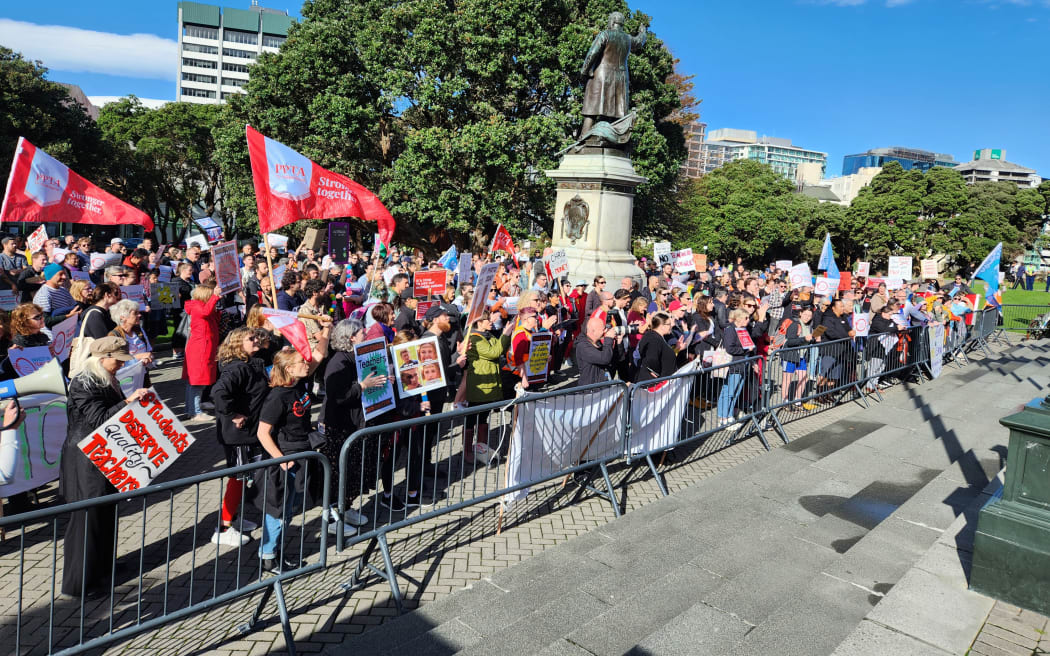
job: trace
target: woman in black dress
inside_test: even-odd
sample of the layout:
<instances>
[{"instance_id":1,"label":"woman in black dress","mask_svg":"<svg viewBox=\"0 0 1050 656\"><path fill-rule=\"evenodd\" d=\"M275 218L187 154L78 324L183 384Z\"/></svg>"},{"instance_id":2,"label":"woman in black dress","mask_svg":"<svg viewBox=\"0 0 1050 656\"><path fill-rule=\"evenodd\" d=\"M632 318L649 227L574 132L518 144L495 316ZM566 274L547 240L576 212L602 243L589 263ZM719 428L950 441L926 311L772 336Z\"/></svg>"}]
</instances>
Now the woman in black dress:
<instances>
[{"instance_id":1,"label":"woman in black dress","mask_svg":"<svg viewBox=\"0 0 1050 656\"><path fill-rule=\"evenodd\" d=\"M659 311L651 317L649 329L645 332L638 346L638 369L634 382L639 383L675 374L676 368L676 352L666 341L675 324L675 320L669 315ZM684 338L678 342L680 346L684 342Z\"/></svg>"}]
</instances>

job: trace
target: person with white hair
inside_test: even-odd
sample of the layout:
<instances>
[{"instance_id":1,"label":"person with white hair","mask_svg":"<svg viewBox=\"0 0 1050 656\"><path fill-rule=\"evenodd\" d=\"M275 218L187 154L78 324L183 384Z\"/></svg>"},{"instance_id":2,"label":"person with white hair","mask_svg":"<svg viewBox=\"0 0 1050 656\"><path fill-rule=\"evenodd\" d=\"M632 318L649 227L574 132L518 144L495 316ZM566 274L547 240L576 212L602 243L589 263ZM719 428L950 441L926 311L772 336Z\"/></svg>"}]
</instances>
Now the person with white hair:
<instances>
[{"instance_id":1,"label":"person with white hair","mask_svg":"<svg viewBox=\"0 0 1050 656\"><path fill-rule=\"evenodd\" d=\"M125 299L113 304L109 309L110 317L116 327L108 334L125 340L134 359L138 360L148 369L153 368L153 359L152 346L140 323L140 305L135 301Z\"/></svg>"}]
</instances>

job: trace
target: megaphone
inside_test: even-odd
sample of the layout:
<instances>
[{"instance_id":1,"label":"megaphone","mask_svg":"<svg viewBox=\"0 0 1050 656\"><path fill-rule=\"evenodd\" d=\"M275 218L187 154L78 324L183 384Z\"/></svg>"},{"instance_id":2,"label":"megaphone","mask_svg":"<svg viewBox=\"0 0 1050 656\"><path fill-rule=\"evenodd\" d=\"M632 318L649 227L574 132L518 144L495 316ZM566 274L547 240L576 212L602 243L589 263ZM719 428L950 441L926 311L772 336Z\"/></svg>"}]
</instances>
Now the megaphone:
<instances>
[{"instance_id":1,"label":"megaphone","mask_svg":"<svg viewBox=\"0 0 1050 656\"><path fill-rule=\"evenodd\" d=\"M7 398L13 398L15 403L20 407L17 397L38 393L47 393L59 395L66 395L67 391L64 375L59 361L56 357L39 369L32 373L16 379L0 381L0 399ZM15 424L3 426L1 430L6 430Z\"/></svg>"}]
</instances>

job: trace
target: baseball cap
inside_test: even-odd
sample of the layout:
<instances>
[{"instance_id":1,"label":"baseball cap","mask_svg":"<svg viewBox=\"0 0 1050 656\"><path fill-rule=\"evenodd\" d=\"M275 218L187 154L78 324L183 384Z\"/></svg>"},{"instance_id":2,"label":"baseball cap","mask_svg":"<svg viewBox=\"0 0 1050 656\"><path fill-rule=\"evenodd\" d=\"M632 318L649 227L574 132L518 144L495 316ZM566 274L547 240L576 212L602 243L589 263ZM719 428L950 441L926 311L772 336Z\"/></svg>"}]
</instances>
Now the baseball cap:
<instances>
[{"instance_id":1,"label":"baseball cap","mask_svg":"<svg viewBox=\"0 0 1050 656\"><path fill-rule=\"evenodd\" d=\"M123 244L123 240L121 238L117 237L112 239L111 239L110 243L111 245L116 244L118 243Z\"/></svg>"},{"instance_id":2,"label":"baseball cap","mask_svg":"<svg viewBox=\"0 0 1050 656\"><path fill-rule=\"evenodd\" d=\"M588 284L587 280L585 279L578 279L575 284L575 286L587 286Z\"/></svg>"},{"instance_id":3,"label":"baseball cap","mask_svg":"<svg viewBox=\"0 0 1050 656\"><path fill-rule=\"evenodd\" d=\"M407 288L402 290L399 295L402 301L406 301L414 298L413 294L413 290L411 288Z\"/></svg>"},{"instance_id":4,"label":"baseball cap","mask_svg":"<svg viewBox=\"0 0 1050 656\"><path fill-rule=\"evenodd\" d=\"M133 359L129 351L126 340L115 336L107 336L93 341L90 346L89 351L92 356L100 357L113 358L122 361L129 361Z\"/></svg>"},{"instance_id":5,"label":"baseball cap","mask_svg":"<svg viewBox=\"0 0 1050 656\"><path fill-rule=\"evenodd\" d=\"M668 306L668 311L671 312L681 309L685 307L680 301L676 300L671 302Z\"/></svg>"},{"instance_id":6,"label":"baseball cap","mask_svg":"<svg viewBox=\"0 0 1050 656\"><path fill-rule=\"evenodd\" d=\"M448 316L448 311L438 304L430 307L425 314L424 319L427 321L433 321L437 318L442 315Z\"/></svg>"}]
</instances>

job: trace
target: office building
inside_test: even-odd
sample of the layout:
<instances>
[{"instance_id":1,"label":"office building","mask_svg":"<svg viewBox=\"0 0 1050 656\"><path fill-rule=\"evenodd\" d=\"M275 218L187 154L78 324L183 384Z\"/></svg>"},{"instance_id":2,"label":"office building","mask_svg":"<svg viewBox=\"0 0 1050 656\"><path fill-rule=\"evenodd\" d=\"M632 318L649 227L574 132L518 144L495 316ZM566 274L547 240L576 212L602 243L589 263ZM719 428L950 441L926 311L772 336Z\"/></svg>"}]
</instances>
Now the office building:
<instances>
[{"instance_id":1,"label":"office building","mask_svg":"<svg viewBox=\"0 0 1050 656\"><path fill-rule=\"evenodd\" d=\"M705 173L703 163L703 144L705 140L707 124L700 121L696 121L683 128L688 154L686 159L681 166L681 175L686 178L699 178Z\"/></svg>"},{"instance_id":2,"label":"office building","mask_svg":"<svg viewBox=\"0 0 1050 656\"><path fill-rule=\"evenodd\" d=\"M1034 188L1039 186L1042 180L1036 171L1010 162L1006 160L1006 151L1002 149L980 149L975 152L973 161L954 166L955 170L960 172L968 184L974 184L978 182L991 182L1000 181L1011 182L1023 188Z\"/></svg>"},{"instance_id":3,"label":"office building","mask_svg":"<svg viewBox=\"0 0 1050 656\"><path fill-rule=\"evenodd\" d=\"M823 176L826 169L827 153L802 148L794 145L790 139L779 138L766 136L758 137L755 131L724 128L708 132L706 144L706 160L711 166L707 172L727 162L742 159L750 159L769 165L775 172L797 184L800 182L798 168L800 164L811 163L817 165L804 172L804 176L817 179ZM817 169L821 175L816 175Z\"/></svg>"},{"instance_id":4,"label":"office building","mask_svg":"<svg viewBox=\"0 0 1050 656\"><path fill-rule=\"evenodd\" d=\"M277 51L286 39L289 27L294 21L286 12L260 7L257 0L252 0L252 5L246 10L182 1L178 2L178 67L176 100L200 103L221 103L233 94L243 93L248 81L250 68L261 53Z\"/></svg>"},{"instance_id":5,"label":"office building","mask_svg":"<svg viewBox=\"0 0 1050 656\"><path fill-rule=\"evenodd\" d=\"M900 163L904 170L918 169L925 172L936 166L952 168L960 164L949 154L943 154L922 150L896 146L887 148L875 148L860 154L844 156L842 175L849 175L857 173L861 168L880 168L890 161L895 161Z\"/></svg>"},{"instance_id":6,"label":"office building","mask_svg":"<svg viewBox=\"0 0 1050 656\"><path fill-rule=\"evenodd\" d=\"M881 172L881 168L871 167L864 167L855 173L836 177L823 179L816 182L812 182L804 178L801 182L802 186L801 193L817 199L822 202L829 202L844 206L849 206L859 193L861 189L869 185L877 174Z\"/></svg>"}]
</instances>

